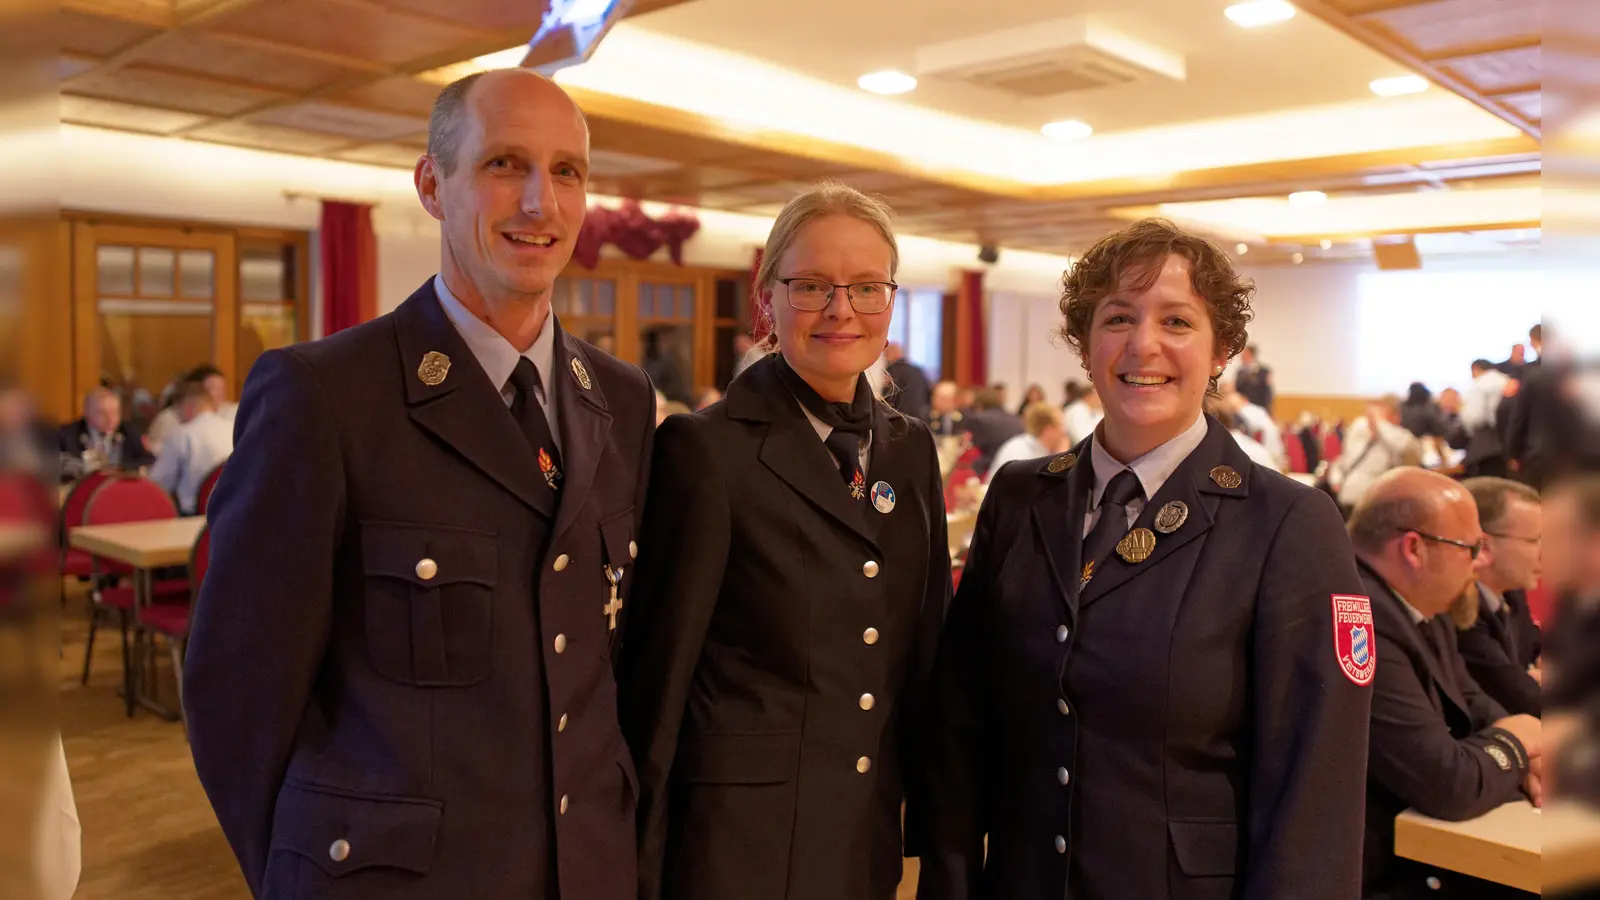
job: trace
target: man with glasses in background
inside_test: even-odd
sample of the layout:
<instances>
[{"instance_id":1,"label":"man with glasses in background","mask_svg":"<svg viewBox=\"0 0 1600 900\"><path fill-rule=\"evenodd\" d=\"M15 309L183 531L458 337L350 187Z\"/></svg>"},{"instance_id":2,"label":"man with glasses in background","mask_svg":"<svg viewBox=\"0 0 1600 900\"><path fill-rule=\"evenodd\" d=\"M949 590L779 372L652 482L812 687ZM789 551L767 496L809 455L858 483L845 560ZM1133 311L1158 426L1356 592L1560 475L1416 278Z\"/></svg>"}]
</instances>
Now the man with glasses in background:
<instances>
[{"instance_id":1,"label":"man with glasses in background","mask_svg":"<svg viewBox=\"0 0 1600 900\"><path fill-rule=\"evenodd\" d=\"M1449 822L1478 817L1526 792L1536 805L1542 800L1541 722L1528 714L1508 715L1503 706L1480 690L1465 668L1447 610L1476 580L1485 540L1472 494L1447 477L1415 467L1401 467L1377 477L1351 515L1348 528L1372 607L1379 663L1374 681L1370 730L1363 896L1390 898L1527 896L1504 887L1397 857L1394 851L1394 819L1408 807Z\"/></svg>"},{"instance_id":2,"label":"man with glasses in background","mask_svg":"<svg viewBox=\"0 0 1600 900\"><path fill-rule=\"evenodd\" d=\"M1525 484L1494 477L1477 477L1462 482L1475 501L1486 537L1475 588L1463 600L1476 610L1475 621L1458 634L1460 650L1470 675L1488 695L1511 712L1540 716L1542 707L1540 659L1542 636L1530 613L1525 592L1538 586L1541 573L1540 561L1542 508L1539 493Z\"/></svg>"}]
</instances>

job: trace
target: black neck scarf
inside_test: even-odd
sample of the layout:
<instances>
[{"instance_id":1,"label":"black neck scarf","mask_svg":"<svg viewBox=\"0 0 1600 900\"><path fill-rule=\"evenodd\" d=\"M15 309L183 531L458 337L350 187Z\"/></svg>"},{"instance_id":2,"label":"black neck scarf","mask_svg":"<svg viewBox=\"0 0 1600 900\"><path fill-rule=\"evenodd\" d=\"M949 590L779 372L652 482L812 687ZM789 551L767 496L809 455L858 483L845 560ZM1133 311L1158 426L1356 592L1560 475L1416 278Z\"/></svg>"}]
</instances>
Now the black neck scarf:
<instances>
[{"instance_id":1,"label":"black neck scarf","mask_svg":"<svg viewBox=\"0 0 1600 900\"><path fill-rule=\"evenodd\" d=\"M858 377L854 400L849 403L828 401L815 391L788 363L780 352L775 362L779 378L808 412L833 429L825 443L837 462L841 476L849 487L852 499L865 498L865 483L859 460L860 441L871 433L874 418L873 395L864 373Z\"/></svg>"}]
</instances>

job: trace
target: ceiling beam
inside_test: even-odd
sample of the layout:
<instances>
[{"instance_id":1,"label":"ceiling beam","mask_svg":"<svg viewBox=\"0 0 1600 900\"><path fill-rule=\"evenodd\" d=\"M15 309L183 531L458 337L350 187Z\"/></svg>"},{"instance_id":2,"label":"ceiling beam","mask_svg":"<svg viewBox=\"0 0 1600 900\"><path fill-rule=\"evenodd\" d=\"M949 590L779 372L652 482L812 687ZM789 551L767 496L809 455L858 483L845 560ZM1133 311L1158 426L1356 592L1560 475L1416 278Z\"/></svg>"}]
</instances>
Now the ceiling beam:
<instances>
[{"instance_id":1,"label":"ceiling beam","mask_svg":"<svg viewBox=\"0 0 1600 900\"><path fill-rule=\"evenodd\" d=\"M1464 59L1498 53L1538 48L1542 46L1542 35L1526 35L1512 38L1504 38L1472 44L1459 45L1421 54L1420 59L1430 64L1447 63Z\"/></svg>"}]
</instances>

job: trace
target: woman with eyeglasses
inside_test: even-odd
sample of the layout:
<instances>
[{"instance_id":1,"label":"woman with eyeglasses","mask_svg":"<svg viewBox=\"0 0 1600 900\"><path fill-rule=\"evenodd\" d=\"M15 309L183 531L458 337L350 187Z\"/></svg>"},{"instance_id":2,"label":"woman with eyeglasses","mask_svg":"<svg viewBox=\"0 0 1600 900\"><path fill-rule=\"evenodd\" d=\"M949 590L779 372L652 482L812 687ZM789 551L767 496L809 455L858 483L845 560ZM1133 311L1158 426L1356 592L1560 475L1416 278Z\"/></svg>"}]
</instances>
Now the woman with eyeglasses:
<instances>
[{"instance_id":1,"label":"woman with eyeglasses","mask_svg":"<svg viewBox=\"0 0 1600 900\"><path fill-rule=\"evenodd\" d=\"M1375 670L1371 611L1339 513L1328 496L1251 461L1226 429L1202 410L1228 360L1245 346L1252 288L1215 244L1151 219L1108 236L1088 251L1064 277L1063 330L1102 400L1104 420L1070 452L1007 465L992 477L938 654L928 827L919 888L922 900L1357 900L1360 886L1370 684Z\"/></svg>"},{"instance_id":2,"label":"woman with eyeglasses","mask_svg":"<svg viewBox=\"0 0 1600 900\"><path fill-rule=\"evenodd\" d=\"M898 415L873 393L865 374L884 351L896 288L897 248L888 208L848 187L824 183L792 199L774 223L756 279L766 354L731 383L723 401L692 415L671 417L658 429L639 555L630 628L620 653L622 718L638 769L641 900L891 900L902 877L901 803L919 804L927 676L950 588L950 569L938 461L927 426Z\"/></svg>"}]
</instances>

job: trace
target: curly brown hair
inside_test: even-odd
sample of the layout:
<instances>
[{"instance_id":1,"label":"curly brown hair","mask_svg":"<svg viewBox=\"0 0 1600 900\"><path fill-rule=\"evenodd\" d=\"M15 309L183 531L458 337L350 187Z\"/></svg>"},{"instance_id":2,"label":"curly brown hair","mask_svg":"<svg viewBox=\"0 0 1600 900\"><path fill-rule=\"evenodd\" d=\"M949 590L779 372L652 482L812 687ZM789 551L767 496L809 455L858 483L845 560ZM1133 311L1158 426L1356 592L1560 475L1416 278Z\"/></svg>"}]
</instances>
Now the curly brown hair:
<instances>
[{"instance_id":1,"label":"curly brown hair","mask_svg":"<svg viewBox=\"0 0 1600 900\"><path fill-rule=\"evenodd\" d=\"M1251 300L1256 288L1251 280L1238 274L1226 253L1213 242L1184 231L1165 219L1144 219L1102 238L1063 275L1060 308L1065 321L1059 333L1078 354L1088 371L1088 338L1096 305L1121 288L1137 292L1146 290L1157 280L1168 255L1179 255L1190 262L1192 290L1204 301L1212 322L1215 348L1224 349L1229 360L1240 353L1248 342L1247 326L1252 319ZM1210 377L1210 393L1217 393L1217 376Z\"/></svg>"}]
</instances>

